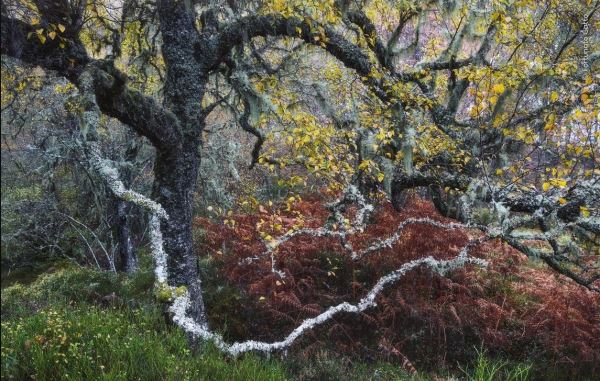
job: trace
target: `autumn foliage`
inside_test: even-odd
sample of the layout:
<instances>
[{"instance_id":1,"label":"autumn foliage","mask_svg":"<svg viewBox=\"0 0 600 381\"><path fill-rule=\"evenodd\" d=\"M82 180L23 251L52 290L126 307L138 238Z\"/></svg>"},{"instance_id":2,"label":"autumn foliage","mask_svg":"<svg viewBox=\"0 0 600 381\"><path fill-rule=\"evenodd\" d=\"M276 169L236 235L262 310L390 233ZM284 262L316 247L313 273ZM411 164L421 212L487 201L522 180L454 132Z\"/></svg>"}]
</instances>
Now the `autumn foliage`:
<instances>
[{"instance_id":1,"label":"autumn foliage","mask_svg":"<svg viewBox=\"0 0 600 381\"><path fill-rule=\"evenodd\" d=\"M348 354L359 354L364 358L394 360L411 368L411 362L423 366L451 365L471 357L475 347L482 346L491 353L518 360L533 356L547 360L551 365L598 364L600 358L600 297L559 276L499 241L490 241L475 247L471 254L489 260L488 269L470 267L443 277L422 269L412 272L378 298L377 307L359 316L343 316L307 335L297 349L308 353L323 347L331 347ZM261 214L241 214L229 216L227 225L204 218L196 218L196 226L205 230L199 248L202 256L217 258L219 276L237 296L226 308L216 299L208 302L211 325L225 332L230 339L278 340L286 335L304 319L323 311L326 307L346 301L357 302L379 278L410 260L429 255L439 258L452 258L471 239L479 235L476 231L452 230L418 224L407 226L400 238L392 247L372 253L359 261L352 261L336 238L298 236L277 248L274 265L286 274L283 278L271 271L271 256L260 256L266 250L257 231L257 224L264 225L275 214L261 206ZM431 203L415 197L400 214L387 203L378 206L366 229L349 240L355 249L363 248L375 240L388 237L403 220L412 217L427 217L446 222L452 222L438 214ZM279 230L285 231L296 222L300 210L305 227L321 227L329 214L316 196L295 203L293 209L276 215Z\"/></svg>"}]
</instances>

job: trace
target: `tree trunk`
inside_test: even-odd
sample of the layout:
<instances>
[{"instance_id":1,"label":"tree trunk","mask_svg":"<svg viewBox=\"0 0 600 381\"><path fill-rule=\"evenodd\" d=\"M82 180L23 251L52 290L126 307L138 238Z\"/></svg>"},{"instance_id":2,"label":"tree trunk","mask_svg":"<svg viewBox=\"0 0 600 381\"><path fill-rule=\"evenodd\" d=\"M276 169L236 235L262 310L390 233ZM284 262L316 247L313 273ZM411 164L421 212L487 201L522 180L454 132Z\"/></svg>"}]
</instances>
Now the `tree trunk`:
<instances>
[{"instance_id":1,"label":"tree trunk","mask_svg":"<svg viewBox=\"0 0 600 381\"><path fill-rule=\"evenodd\" d=\"M128 207L130 207L126 201L115 197L115 209L116 221L114 231L116 237L117 251L115 261L115 266L117 270L131 274L137 270L138 268L137 256L131 240L131 217L128 212Z\"/></svg>"},{"instance_id":2,"label":"tree trunk","mask_svg":"<svg viewBox=\"0 0 600 381\"><path fill-rule=\"evenodd\" d=\"M117 251L115 258L115 266L117 270L131 274L138 270L138 261L137 254L132 242L132 223L142 210L137 209L135 205L124 200L118 197L113 197L113 201L115 220L113 231L116 238ZM132 169L141 147L143 143L135 135L133 131L128 130L126 134L126 138L128 142L128 146L122 161L131 165L124 165L120 172L122 180L126 187L131 188L133 181L134 174Z\"/></svg>"},{"instance_id":3,"label":"tree trunk","mask_svg":"<svg viewBox=\"0 0 600 381\"><path fill-rule=\"evenodd\" d=\"M199 149L199 142L193 139L184 143L182 149L169 152L157 152L155 167L155 180L154 191L156 200L163 206L169 217L169 221L163 221L161 227L165 249L168 254L168 281L171 286L186 286L190 294L191 304L188 314L194 318L197 323L207 325L199 275L198 258L193 248L192 227L194 197L200 160Z\"/></svg>"}]
</instances>

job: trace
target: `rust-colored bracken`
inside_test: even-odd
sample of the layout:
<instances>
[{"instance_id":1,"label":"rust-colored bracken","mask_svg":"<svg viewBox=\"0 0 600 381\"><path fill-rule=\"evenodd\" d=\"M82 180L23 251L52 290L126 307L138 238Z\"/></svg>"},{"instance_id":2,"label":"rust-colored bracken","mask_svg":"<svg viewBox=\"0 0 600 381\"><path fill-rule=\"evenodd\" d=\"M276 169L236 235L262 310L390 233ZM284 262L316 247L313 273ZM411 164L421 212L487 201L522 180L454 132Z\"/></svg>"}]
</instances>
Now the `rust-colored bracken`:
<instances>
[{"instance_id":1,"label":"rust-colored bracken","mask_svg":"<svg viewBox=\"0 0 600 381\"><path fill-rule=\"evenodd\" d=\"M471 253L489 261L488 269L468 267L443 277L426 270L413 271L379 297L377 307L359 316L343 316L307 335L294 348L307 353L327 346L348 354L384 359L392 353L403 361L420 366L450 365L470 359L476 347L483 346L488 352L517 360L535 357L556 365L600 363L600 296L551 271L497 240L479 244ZM418 224L407 226L400 238L392 247L383 249L353 262L338 240L330 237L296 237L279 246L275 258L277 268L285 274L283 278L271 271L271 257L260 257L265 248L256 230L256 223L270 214L264 209L259 215L233 214L234 228L203 218L196 218L196 225L206 231L199 245L202 255L211 255L219 261L219 275L241 295L239 305L220 306L218 319L210 312L212 326L234 339L274 340L286 334L305 318L316 315L327 307L345 301L356 302L383 275L409 261L427 255L442 259L453 257L471 239L478 235L476 230L446 229ZM426 217L445 222L453 221L439 215L430 202L414 198L400 214L387 203L379 205L365 230L351 237L350 242L355 249L364 248L375 240L390 236L399 224L408 218ZM320 227L326 222L328 212L317 197L308 197L295 205L304 217L306 227ZM293 214L282 218L284 232L293 222ZM236 332L232 323L238 318L245 328L243 332ZM230 312L226 324L223 320L223 310Z\"/></svg>"}]
</instances>

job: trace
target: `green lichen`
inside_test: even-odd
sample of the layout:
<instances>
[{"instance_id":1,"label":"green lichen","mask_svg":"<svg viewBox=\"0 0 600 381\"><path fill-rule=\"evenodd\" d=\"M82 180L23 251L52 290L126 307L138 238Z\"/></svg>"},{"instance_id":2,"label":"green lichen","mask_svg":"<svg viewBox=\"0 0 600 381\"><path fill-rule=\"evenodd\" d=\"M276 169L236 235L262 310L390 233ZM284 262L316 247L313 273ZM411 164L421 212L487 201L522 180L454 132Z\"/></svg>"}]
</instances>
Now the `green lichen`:
<instances>
[{"instance_id":1,"label":"green lichen","mask_svg":"<svg viewBox=\"0 0 600 381\"><path fill-rule=\"evenodd\" d=\"M174 294L176 297L180 297L185 295L187 292L187 287L185 286L180 286L175 289Z\"/></svg>"}]
</instances>

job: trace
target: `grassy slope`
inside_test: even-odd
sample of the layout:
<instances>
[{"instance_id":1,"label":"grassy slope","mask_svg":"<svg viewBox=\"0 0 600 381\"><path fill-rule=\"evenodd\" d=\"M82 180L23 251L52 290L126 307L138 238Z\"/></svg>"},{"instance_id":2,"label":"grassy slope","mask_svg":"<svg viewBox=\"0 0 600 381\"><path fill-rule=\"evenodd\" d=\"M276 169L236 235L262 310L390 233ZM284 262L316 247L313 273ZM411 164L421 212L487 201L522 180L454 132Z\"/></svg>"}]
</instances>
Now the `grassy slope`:
<instances>
[{"instance_id":1,"label":"grassy slope","mask_svg":"<svg viewBox=\"0 0 600 381\"><path fill-rule=\"evenodd\" d=\"M247 380L251 379L282 380L286 378L282 365L250 355L236 361L230 361L208 346L198 356L190 351L184 333L167 323L161 312L161 306L153 303L150 292L153 281L151 273L143 272L129 279L85 269L64 269L42 277L28 286L14 285L3 290L2 295L2 379L71 380ZM113 293L119 297L102 298Z\"/></svg>"}]
</instances>

